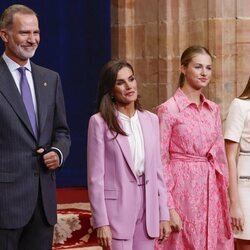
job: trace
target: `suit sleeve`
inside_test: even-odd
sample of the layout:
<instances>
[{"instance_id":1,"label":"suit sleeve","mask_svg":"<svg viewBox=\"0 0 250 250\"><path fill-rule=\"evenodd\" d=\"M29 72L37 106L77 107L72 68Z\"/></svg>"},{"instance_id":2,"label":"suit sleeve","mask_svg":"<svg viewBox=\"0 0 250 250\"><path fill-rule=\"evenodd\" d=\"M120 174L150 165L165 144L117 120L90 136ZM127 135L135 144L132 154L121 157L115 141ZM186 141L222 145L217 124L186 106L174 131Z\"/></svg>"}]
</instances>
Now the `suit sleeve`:
<instances>
[{"instance_id":1,"label":"suit sleeve","mask_svg":"<svg viewBox=\"0 0 250 250\"><path fill-rule=\"evenodd\" d=\"M104 195L104 187L105 161L104 156L105 152L104 137L104 122L101 117L95 115L90 118L88 130L87 151L88 189L91 207L93 218L93 223L94 229L105 225L109 225Z\"/></svg>"},{"instance_id":2,"label":"suit sleeve","mask_svg":"<svg viewBox=\"0 0 250 250\"><path fill-rule=\"evenodd\" d=\"M69 128L67 123L66 116L65 106L63 93L62 89L61 82L59 75L57 73L57 84L55 96L55 111L54 115L53 134L52 139L51 148L55 148L59 150L62 154L62 160L64 161L68 155L71 142L70 139L70 135Z\"/></svg>"}]
</instances>

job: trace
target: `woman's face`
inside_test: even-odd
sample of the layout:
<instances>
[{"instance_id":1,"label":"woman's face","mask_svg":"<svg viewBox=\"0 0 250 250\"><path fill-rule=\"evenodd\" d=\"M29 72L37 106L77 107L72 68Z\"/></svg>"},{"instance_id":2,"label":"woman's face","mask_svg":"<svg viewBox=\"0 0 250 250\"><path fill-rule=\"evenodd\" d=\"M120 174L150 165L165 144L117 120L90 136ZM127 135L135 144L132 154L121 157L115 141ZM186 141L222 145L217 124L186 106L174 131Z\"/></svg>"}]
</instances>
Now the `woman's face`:
<instances>
[{"instance_id":1,"label":"woman's face","mask_svg":"<svg viewBox=\"0 0 250 250\"><path fill-rule=\"evenodd\" d=\"M207 86L211 78L212 72L212 61L210 56L206 54L197 54L197 55L193 57L191 62L189 63L187 67L183 66L182 66L181 70L182 72L185 76L185 81L184 85L187 84L194 89L198 90Z\"/></svg>"},{"instance_id":2,"label":"woman's face","mask_svg":"<svg viewBox=\"0 0 250 250\"><path fill-rule=\"evenodd\" d=\"M130 104L134 104L136 100L138 95L137 90L137 83L133 74L133 73L130 68L126 67L124 67L118 71L117 77L115 85L113 89L113 97L114 95L116 105L121 106L125 106Z\"/></svg>"}]
</instances>

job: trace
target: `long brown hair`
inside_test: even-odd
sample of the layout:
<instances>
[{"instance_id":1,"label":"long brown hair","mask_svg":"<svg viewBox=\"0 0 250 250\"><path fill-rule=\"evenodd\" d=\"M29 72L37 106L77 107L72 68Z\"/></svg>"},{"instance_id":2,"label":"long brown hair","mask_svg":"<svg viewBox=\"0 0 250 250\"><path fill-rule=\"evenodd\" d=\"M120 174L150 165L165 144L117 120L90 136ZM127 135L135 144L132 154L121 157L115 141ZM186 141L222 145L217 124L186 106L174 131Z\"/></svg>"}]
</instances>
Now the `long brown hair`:
<instances>
[{"instance_id":1,"label":"long brown hair","mask_svg":"<svg viewBox=\"0 0 250 250\"><path fill-rule=\"evenodd\" d=\"M245 88L242 93L238 98L241 99L245 99L243 100L250 99L250 77L248 81L248 82Z\"/></svg>"},{"instance_id":2,"label":"long brown hair","mask_svg":"<svg viewBox=\"0 0 250 250\"><path fill-rule=\"evenodd\" d=\"M117 119L115 105L115 100L113 96L112 97L112 92L116 83L117 75L119 71L124 67L128 68L134 73L133 67L127 61L119 59L114 59L107 62L102 68L99 83L98 89L97 104L97 108L100 113L107 124L109 129L117 134L127 135L121 127ZM139 101L139 95L135 103L135 109L142 111L142 107Z\"/></svg>"},{"instance_id":3,"label":"long brown hair","mask_svg":"<svg viewBox=\"0 0 250 250\"><path fill-rule=\"evenodd\" d=\"M185 67L187 67L194 57L198 54L206 54L208 55L213 59L212 55L210 53L207 48L204 47L199 45L189 46L182 54L181 57L181 65ZM181 72L179 77L179 81L178 83L181 88L183 87L185 80L185 75Z\"/></svg>"}]
</instances>

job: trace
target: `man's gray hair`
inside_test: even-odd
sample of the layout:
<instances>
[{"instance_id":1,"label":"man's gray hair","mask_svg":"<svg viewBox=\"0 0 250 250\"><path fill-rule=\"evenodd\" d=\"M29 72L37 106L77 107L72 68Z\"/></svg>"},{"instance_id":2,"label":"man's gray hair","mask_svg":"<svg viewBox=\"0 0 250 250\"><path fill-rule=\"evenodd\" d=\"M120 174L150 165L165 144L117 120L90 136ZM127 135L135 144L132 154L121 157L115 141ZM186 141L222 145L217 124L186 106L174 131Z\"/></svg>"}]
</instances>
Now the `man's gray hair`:
<instances>
[{"instance_id":1,"label":"man's gray hair","mask_svg":"<svg viewBox=\"0 0 250 250\"><path fill-rule=\"evenodd\" d=\"M27 14L33 15L37 16L37 13L30 8L24 5L19 4L15 4L10 6L6 9L4 11L1 15L0 18L0 29L11 29L12 27L13 21L13 17L16 13Z\"/></svg>"}]
</instances>

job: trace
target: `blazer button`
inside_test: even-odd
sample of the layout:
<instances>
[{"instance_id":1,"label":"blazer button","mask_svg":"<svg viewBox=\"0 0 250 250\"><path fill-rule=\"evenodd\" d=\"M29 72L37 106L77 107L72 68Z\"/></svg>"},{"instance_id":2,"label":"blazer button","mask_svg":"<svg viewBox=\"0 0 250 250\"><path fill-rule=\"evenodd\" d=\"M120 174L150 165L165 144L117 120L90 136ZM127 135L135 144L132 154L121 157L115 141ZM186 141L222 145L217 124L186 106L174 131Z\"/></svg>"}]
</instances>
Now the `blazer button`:
<instances>
[{"instance_id":1,"label":"blazer button","mask_svg":"<svg viewBox=\"0 0 250 250\"><path fill-rule=\"evenodd\" d=\"M145 184L148 184L149 182L149 180L147 180L146 179Z\"/></svg>"},{"instance_id":2,"label":"blazer button","mask_svg":"<svg viewBox=\"0 0 250 250\"><path fill-rule=\"evenodd\" d=\"M34 172L34 176L39 176L39 172Z\"/></svg>"}]
</instances>

